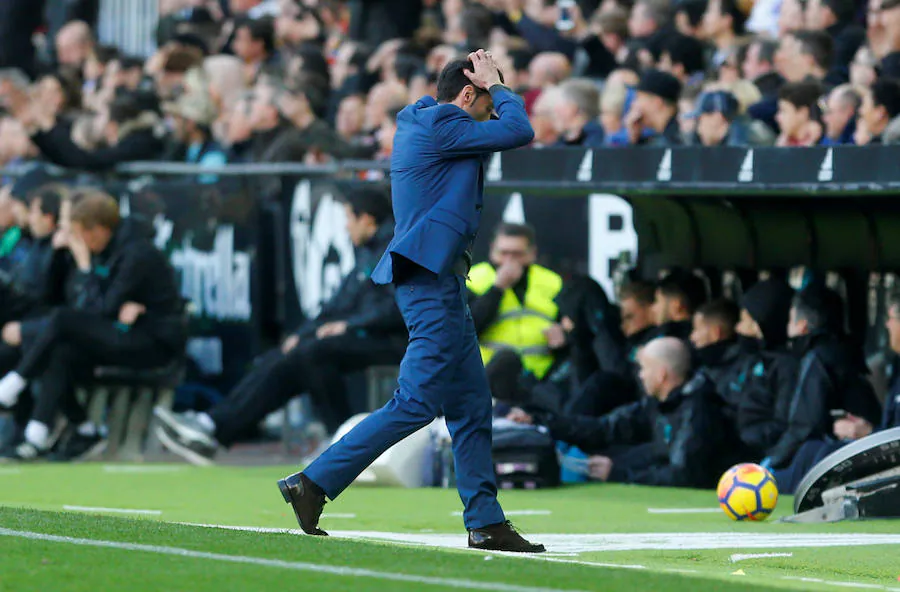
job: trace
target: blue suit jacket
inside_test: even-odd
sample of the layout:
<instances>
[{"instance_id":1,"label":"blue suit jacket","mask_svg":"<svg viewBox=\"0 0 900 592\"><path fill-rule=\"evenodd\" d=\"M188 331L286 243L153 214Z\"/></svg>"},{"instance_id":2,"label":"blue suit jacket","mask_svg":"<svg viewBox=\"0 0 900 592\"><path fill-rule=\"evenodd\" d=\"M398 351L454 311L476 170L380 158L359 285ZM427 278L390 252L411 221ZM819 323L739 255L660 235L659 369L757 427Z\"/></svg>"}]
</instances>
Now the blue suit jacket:
<instances>
[{"instance_id":1,"label":"blue suit jacket","mask_svg":"<svg viewBox=\"0 0 900 592\"><path fill-rule=\"evenodd\" d=\"M371 276L377 285L394 282L393 266L394 254L399 255L438 275L447 274L472 241L478 229L483 198L483 165L491 153L523 146L530 142L534 135L521 98L504 87L496 84L491 90L498 119L478 123L456 105L438 104L432 97L424 97L398 114L391 165L391 177L393 208L396 223L394 237Z\"/></svg>"}]
</instances>

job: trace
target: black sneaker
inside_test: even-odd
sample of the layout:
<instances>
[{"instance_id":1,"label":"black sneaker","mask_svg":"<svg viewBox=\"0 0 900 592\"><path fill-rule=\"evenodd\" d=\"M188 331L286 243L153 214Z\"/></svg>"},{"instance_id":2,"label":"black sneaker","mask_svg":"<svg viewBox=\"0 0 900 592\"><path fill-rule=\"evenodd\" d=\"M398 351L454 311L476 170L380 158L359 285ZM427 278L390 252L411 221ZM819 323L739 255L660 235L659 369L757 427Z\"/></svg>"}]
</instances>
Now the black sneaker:
<instances>
[{"instance_id":1,"label":"black sneaker","mask_svg":"<svg viewBox=\"0 0 900 592\"><path fill-rule=\"evenodd\" d=\"M71 430L64 441L61 441L60 445L55 447L48 457L48 460L56 462L82 462L92 460L98 457L106 450L107 444L107 438L99 434L87 436L78 433L77 430Z\"/></svg>"},{"instance_id":2,"label":"black sneaker","mask_svg":"<svg viewBox=\"0 0 900 592\"><path fill-rule=\"evenodd\" d=\"M29 442L25 441L13 447L8 448L0 453L0 464L10 463L33 462L46 460L50 450L45 449L41 449Z\"/></svg>"},{"instance_id":3,"label":"black sneaker","mask_svg":"<svg viewBox=\"0 0 900 592\"><path fill-rule=\"evenodd\" d=\"M469 531L468 547L482 550L501 551L525 553L541 553L545 551L544 545L530 543L518 533L510 521L487 526Z\"/></svg>"},{"instance_id":4,"label":"black sneaker","mask_svg":"<svg viewBox=\"0 0 900 592\"><path fill-rule=\"evenodd\" d=\"M154 414L161 424L155 429L155 434L166 449L183 458L192 464L200 466L208 466L214 464L214 458L220 445L215 439L194 416L185 414L176 414L162 407L155 407Z\"/></svg>"}]
</instances>

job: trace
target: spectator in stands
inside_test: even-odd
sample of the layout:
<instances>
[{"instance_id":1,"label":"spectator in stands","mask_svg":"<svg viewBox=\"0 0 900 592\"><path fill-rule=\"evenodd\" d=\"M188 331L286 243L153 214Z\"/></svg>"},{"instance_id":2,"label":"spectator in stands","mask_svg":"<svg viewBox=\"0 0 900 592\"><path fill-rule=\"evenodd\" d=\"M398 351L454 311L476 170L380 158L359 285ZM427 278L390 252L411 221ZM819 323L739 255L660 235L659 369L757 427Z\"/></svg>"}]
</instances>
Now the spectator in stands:
<instances>
[{"instance_id":1,"label":"spectator in stands","mask_svg":"<svg viewBox=\"0 0 900 592\"><path fill-rule=\"evenodd\" d=\"M857 52L849 67L850 79L850 84L856 88L867 88L871 86L877 78L876 66L877 62L869 46L863 44Z\"/></svg>"},{"instance_id":2,"label":"spectator in stands","mask_svg":"<svg viewBox=\"0 0 900 592\"><path fill-rule=\"evenodd\" d=\"M575 26L571 33L572 38L577 41L580 47L578 51L587 57L587 64L582 68L581 75L591 78L605 79L618 63L627 57L628 51L626 44L628 37L628 12L619 7L596 11L589 22L585 20L577 3L570 11Z\"/></svg>"},{"instance_id":3,"label":"spectator in stands","mask_svg":"<svg viewBox=\"0 0 900 592\"><path fill-rule=\"evenodd\" d=\"M535 55L528 67L528 84L530 88L523 95L528 113L530 113L537 98L545 89L559 84L570 77L572 69L570 61L564 54L555 52L544 52Z\"/></svg>"},{"instance_id":4,"label":"spectator in stands","mask_svg":"<svg viewBox=\"0 0 900 592\"><path fill-rule=\"evenodd\" d=\"M549 87L541 92L533 104L529 119L535 132L535 138L531 145L535 148L554 146L560 140L555 121L557 106L561 101L561 93L559 87Z\"/></svg>"},{"instance_id":5,"label":"spectator in stands","mask_svg":"<svg viewBox=\"0 0 900 592\"><path fill-rule=\"evenodd\" d=\"M758 282L741 297L741 318L736 328L742 351L742 371L731 386L732 397L737 403L735 432L739 435L745 458L763 458L782 436L787 425L790 403L796 386L798 359L786 348L789 311L794 292L784 280L771 279Z\"/></svg>"},{"instance_id":6,"label":"spectator in stands","mask_svg":"<svg viewBox=\"0 0 900 592\"><path fill-rule=\"evenodd\" d=\"M892 120L900 114L900 81L893 79L878 79L863 95L859 111L859 118L855 140L857 145L878 145L884 143L884 134Z\"/></svg>"},{"instance_id":7,"label":"spectator in stands","mask_svg":"<svg viewBox=\"0 0 900 592\"><path fill-rule=\"evenodd\" d=\"M156 126L160 120L155 113L143 109L136 95L126 94L116 98L109 107L109 119L105 129L105 136L108 147L92 151L83 150L73 143L67 125L58 122L55 114L45 110L45 106L34 105L35 115L27 115L32 132L31 138L47 159L61 166L94 170L111 169L119 163L142 160L153 160L159 157L163 149L163 142L157 135Z\"/></svg>"},{"instance_id":8,"label":"spectator in stands","mask_svg":"<svg viewBox=\"0 0 900 592\"><path fill-rule=\"evenodd\" d=\"M704 23L704 16L707 9L707 2L700 0L684 0L675 4L674 9L674 21L676 30L683 35L700 39L703 35Z\"/></svg>"},{"instance_id":9,"label":"spectator in stands","mask_svg":"<svg viewBox=\"0 0 900 592\"><path fill-rule=\"evenodd\" d=\"M656 286L653 310L657 327L657 336L669 336L688 341L693 329L693 316L698 307L706 301L706 289L701 279L692 273L684 270L676 270L669 273L660 280Z\"/></svg>"},{"instance_id":10,"label":"spectator in stands","mask_svg":"<svg viewBox=\"0 0 900 592\"><path fill-rule=\"evenodd\" d=\"M739 122L735 122L740 108L737 99L730 93L726 91L711 91L700 95L696 103L697 108L690 116L697 120L696 133L699 145L706 146L747 146L750 142L748 129Z\"/></svg>"},{"instance_id":11,"label":"spectator in stands","mask_svg":"<svg viewBox=\"0 0 900 592\"><path fill-rule=\"evenodd\" d=\"M384 119L377 135L378 145L379 149L375 156L375 160L389 161L393 152L393 143L397 128L397 119L400 109L391 109Z\"/></svg>"},{"instance_id":12,"label":"spectator in stands","mask_svg":"<svg viewBox=\"0 0 900 592\"><path fill-rule=\"evenodd\" d=\"M640 0L633 5L628 24L630 37L628 44L630 53L637 57L642 66L651 68L661 53L663 41L670 31L668 27L669 23L668 4L651 0Z\"/></svg>"},{"instance_id":13,"label":"spectator in stands","mask_svg":"<svg viewBox=\"0 0 900 592\"><path fill-rule=\"evenodd\" d=\"M809 452L800 453L802 445L808 441L819 441L833 437L834 419L832 411L838 410L864 419L874 426L881 418L881 408L869 381L863 354L843 337L843 302L837 293L815 281L798 293L793 300L789 318L788 331L794 353L800 357L800 373L790 404L786 430L763 462L765 466L783 469L778 480L780 489L792 492L797 482L809 467Z\"/></svg>"},{"instance_id":14,"label":"spectator in stands","mask_svg":"<svg viewBox=\"0 0 900 592\"><path fill-rule=\"evenodd\" d=\"M823 90L817 81L804 81L802 82L791 82L784 85L779 92L778 111L776 117L781 133L776 141L776 145L792 147L803 146L813 146L819 143L823 135L823 127L819 120L821 116L818 103Z\"/></svg>"},{"instance_id":15,"label":"spectator in stands","mask_svg":"<svg viewBox=\"0 0 900 592\"><path fill-rule=\"evenodd\" d=\"M523 412L513 418L525 423L536 422L547 426L554 438L577 446L593 456L589 457L590 477L596 480L674 487L712 488L732 458L725 441L719 401L711 382L702 374L691 375L691 354L688 346L681 340L664 337L649 342L638 354L641 381L647 396L641 400L619 408L601 417L540 415L533 417Z\"/></svg>"},{"instance_id":16,"label":"spectator in stands","mask_svg":"<svg viewBox=\"0 0 900 592\"><path fill-rule=\"evenodd\" d=\"M613 138L622 138L622 125L629 93L634 94L624 84L607 81L601 94L599 119L604 130L606 144L613 144ZM624 137L622 141L628 141Z\"/></svg>"},{"instance_id":17,"label":"spectator in stands","mask_svg":"<svg viewBox=\"0 0 900 592\"><path fill-rule=\"evenodd\" d=\"M363 370L369 366L399 363L405 350L407 337L393 297L393 286L376 286L368 277L390 240L392 233L391 206L385 195L371 189L359 189L348 193L346 207L348 232L357 250L356 264L332 297L323 307L318 317L305 323L279 347L257 358L255 366L224 400L204 414L174 414L158 407L155 414L164 424L159 436L168 449L197 464L209 464L220 447L229 447L270 413L286 404L291 398L307 392L311 395L329 432L334 432L351 414L343 380L348 373Z\"/></svg>"},{"instance_id":18,"label":"spectator in stands","mask_svg":"<svg viewBox=\"0 0 900 592\"><path fill-rule=\"evenodd\" d=\"M102 446L103 438L97 426L87 420L84 410L74 398L73 381L97 365L113 365L131 368L153 368L165 366L183 354L186 337L186 325L182 316L182 302L172 269L165 255L155 247L150 239L151 229L132 219L120 220L118 203L110 196L100 193L89 193L80 199L71 210L71 231L61 230L56 244L67 244L78 270L71 281L67 307L56 309L43 319L41 329L30 343L22 341L21 327L12 340L22 344L22 358L16 369L0 380L0 405L10 408L30 381L40 379L41 387L32 417L25 430L25 440L8 453L7 459L19 461L30 461L47 457L50 445L50 433L59 410L64 410L72 428L59 452L62 459L80 458Z\"/></svg>"},{"instance_id":19,"label":"spectator in stands","mask_svg":"<svg viewBox=\"0 0 900 592\"><path fill-rule=\"evenodd\" d=\"M94 50L94 39L89 25L82 21L72 21L61 28L54 39L57 60L60 65L71 66L80 71Z\"/></svg>"},{"instance_id":20,"label":"spectator in stands","mask_svg":"<svg viewBox=\"0 0 900 592\"><path fill-rule=\"evenodd\" d=\"M594 83L586 79L571 79L562 83L559 87L559 97L555 105L554 120L559 137L557 145L562 146L572 146L601 147L604 142L604 131L598 120L599 114L600 92Z\"/></svg>"},{"instance_id":21,"label":"spectator in stands","mask_svg":"<svg viewBox=\"0 0 900 592\"><path fill-rule=\"evenodd\" d=\"M408 97L406 87L400 82L382 82L373 86L368 95L365 111L365 130L373 137L378 130L390 109L406 106Z\"/></svg>"},{"instance_id":22,"label":"spectator in stands","mask_svg":"<svg viewBox=\"0 0 900 592\"><path fill-rule=\"evenodd\" d=\"M844 84L833 89L824 101L822 109L822 117L825 127L825 134L821 143L825 145L832 145L853 144L856 127L856 117L861 104L861 98L855 89L850 84Z\"/></svg>"},{"instance_id":23,"label":"spectator in stands","mask_svg":"<svg viewBox=\"0 0 900 592\"><path fill-rule=\"evenodd\" d=\"M475 327L481 347L482 358L490 373L490 361L501 350L511 350L519 354L524 370L541 380L557 360L553 352L565 346L565 333L558 321L558 307L555 300L563 285L563 280L558 274L536 263L537 247L533 228L522 224L502 223L496 228L490 251L490 260L473 266L468 275L469 302Z\"/></svg>"},{"instance_id":24,"label":"spectator in stands","mask_svg":"<svg viewBox=\"0 0 900 592\"><path fill-rule=\"evenodd\" d=\"M787 35L796 31L802 30L805 26L805 18L802 0L783 0L779 11L778 22L778 31L777 38L782 39Z\"/></svg>"},{"instance_id":25,"label":"spectator in stands","mask_svg":"<svg viewBox=\"0 0 900 592\"><path fill-rule=\"evenodd\" d=\"M810 31L804 30L790 33L781 39L778 49L775 55L775 65L778 72L787 82L800 82L812 79L821 82L826 80L826 76L832 63L833 49L833 43L828 34L822 31Z\"/></svg>"},{"instance_id":26,"label":"spectator in stands","mask_svg":"<svg viewBox=\"0 0 900 592\"><path fill-rule=\"evenodd\" d=\"M34 100L46 106L60 117L70 121L81 107L81 97L80 80L70 71L60 71L48 74L39 79L35 89Z\"/></svg>"},{"instance_id":27,"label":"spectator in stands","mask_svg":"<svg viewBox=\"0 0 900 592\"><path fill-rule=\"evenodd\" d=\"M227 156L212 135L211 126L216 117L215 107L207 93L201 89L183 94L173 103L164 106L164 110L168 115L173 141L163 159L196 164L209 169L224 166L227 161ZM200 175L197 180L202 183L213 183L219 178L215 175Z\"/></svg>"},{"instance_id":28,"label":"spectator in stands","mask_svg":"<svg viewBox=\"0 0 900 592\"><path fill-rule=\"evenodd\" d=\"M869 43L876 57L880 60L881 69L880 76L900 77L900 3L895 0L882 0L879 5L870 9L870 18L874 18L876 31L874 32L870 22L869 37Z\"/></svg>"},{"instance_id":29,"label":"spectator in stands","mask_svg":"<svg viewBox=\"0 0 900 592\"><path fill-rule=\"evenodd\" d=\"M696 39L678 34L673 34L665 39L662 48L662 52L659 63L659 69L675 76L684 85L702 81L705 67L705 57L706 49L703 43Z\"/></svg>"},{"instance_id":30,"label":"spectator in stands","mask_svg":"<svg viewBox=\"0 0 900 592\"><path fill-rule=\"evenodd\" d=\"M275 47L275 31L273 21L267 17L258 19L244 19L238 22L236 27L233 48L235 55L243 61L245 82L251 85L255 83L263 70L276 68L280 63Z\"/></svg>"},{"instance_id":31,"label":"spectator in stands","mask_svg":"<svg viewBox=\"0 0 900 592\"><path fill-rule=\"evenodd\" d=\"M21 202L12 194L13 186L8 185L0 189L0 270L9 271L19 265L25 257L28 247L27 234L23 234L24 218L22 214L23 208Z\"/></svg>"},{"instance_id":32,"label":"spectator in stands","mask_svg":"<svg viewBox=\"0 0 900 592\"><path fill-rule=\"evenodd\" d=\"M840 84L849 81L849 66L854 56L866 39L865 30L855 22L856 12L856 3L852 0L808 0L806 7L806 25L808 29L826 32L833 41L833 56L827 79L831 84Z\"/></svg>"},{"instance_id":33,"label":"spectator in stands","mask_svg":"<svg viewBox=\"0 0 900 592\"><path fill-rule=\"evenodd\" d=\"M712 67L717 68L723 64L737 42L738 38L744 33L745 16L735 0L709 0L703 18L703 36L715 46L715 53L712 58Z\"/></svg>"},{"instance_id":34,"label":"spectator in stands","mask_svg":"<svg viewBox=\"0 0 900 592\"><path fill-rule=\"evenodd\" d=\"M755 119L763 122L773 130L778 131L778 126L775 117L777 110L778 92L785 81L775 68L775 57L778 47L778 43L768 39L755 39L748 46L742 66L742 71L745 79L756 85L762 95L762 99L748 107L748 114Z\"/></svg>"},{"instance_id":35,"label":"spectator in stands","mask_svg":"<svg viewBox=\"0 0 900 592\"><path fill-rule=\"evenodd\" d=\"M628 132L630 143L657 146L675 146L684 144L677 121L677 103L680 96L682 87L677 78L667 73L652 69L644 72L637 88L637 94L625 119L624 126ZM648 137L644 132L653 133Z\"/></svg>"},{"instance_id":36,"label":"spectator in stands","mask_svg":"<svg viewBox=\"0 0 900 592\"><path fill-rule=\"evenodd\" d=\"M176 49L166 53L160 69L154 74L155 88L161 100L166 101L173 100L183 92L188 84L186 80L188 73L200 68L203 63L203 57L201 53L193 49Z\"/></svg>"},{"instance_id":37,"label":"spectator in stands","mask_svg":"<svg viewBox=\"0 0 900 592\"><path fill-rule=\"evenodd\" d=\"M347 96L340 102L335 123L335 127L338 134L343 140L356 145L363 144L368 136L363 133L365 121L365 101L364 97L358 94L354 94Z\"/></svg>"},{"instance_id":38,"label":"spectator in stands","mask_svg":"<svg viewBox=\"0 0 900 592\"><path fill-rule=\"evenodd\" d=\"M888 339L891 352L894 356L892 363L894 367L890 375L891 379L880 425L875 428L864 418L849 414L835 422L834 429L835 435L842 440L854 440L866 436L875 429L879 431L896 427L900 427L900 373L896 369L900 352L900 293L894 292L889 295L886 303L887 315L885 324L888 331Z\"/></svg>"}]
</instances>

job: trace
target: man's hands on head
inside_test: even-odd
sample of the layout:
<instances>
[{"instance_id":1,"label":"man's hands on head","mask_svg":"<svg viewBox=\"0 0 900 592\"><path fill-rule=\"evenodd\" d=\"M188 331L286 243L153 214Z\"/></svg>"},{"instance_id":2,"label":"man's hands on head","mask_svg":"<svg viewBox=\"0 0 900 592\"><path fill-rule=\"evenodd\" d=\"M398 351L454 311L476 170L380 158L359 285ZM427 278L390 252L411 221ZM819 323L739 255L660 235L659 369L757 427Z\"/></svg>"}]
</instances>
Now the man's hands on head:
<instances>
[{"instance_id":1,"label":"man's hands on head","mask_svg":"<svg viewBox=\"0 0 900 592\"><path fill-rule=\"evenodd\" d=\"M502 84L500 77L499 67L497 66L491 53L482 49L480 49L469 54L468 59L473 63L474 71L463 70L464 73L476 87L486 90L497 84Z\"/></svg>"}]
</instances>

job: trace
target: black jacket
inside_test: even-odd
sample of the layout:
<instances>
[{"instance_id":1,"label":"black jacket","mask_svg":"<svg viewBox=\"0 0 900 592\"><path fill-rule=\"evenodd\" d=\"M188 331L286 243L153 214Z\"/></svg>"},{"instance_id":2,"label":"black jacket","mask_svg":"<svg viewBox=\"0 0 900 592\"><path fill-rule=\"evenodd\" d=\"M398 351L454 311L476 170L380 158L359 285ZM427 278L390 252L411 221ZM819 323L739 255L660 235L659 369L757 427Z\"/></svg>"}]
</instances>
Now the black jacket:
<instances>
[{"instance_id":1,"label":"black jacket","mask_svg":"<svg viewBox=\"0 0 900 592\"><path fill-rule=\"evenodd\" d=\"M52 236L30 241L23 260L17 263L9 273L2 279L3 301L0 315L5 322L12 320L20 320L26 316L40 313L43 309L63 303L61 293L54 285L52 271L56 259L64 257L66 253L55 251L52 246Z\"/></svg>"},{"instance_id":2,"label":"black jacket","mask_svg":"<svg viewBox=\"0 0 900 592\"><path fill-rule=\"evenodd\" d=\"M882 410L867 376L867 369L861 355L843 340L835 335L825 332L817 331L797 339L793 344L793 348L800 357L798 381L790 403L787 429L770 453L771 465L776 468L786 466L803 443L811 439L830 438L833 433L833 410L842 410L867 420L874 426L881 421Z\"/></svg>"},{"instance_id":3,"label":"black jacket","mask_svg":"<svg viewBox=\"0 0 900 592\"><path fill-rule=\"evenodd\" d=\"M692 322L689 320L684 321L670 321L656 327L654 337L674 337L690 344L690 338L693 328Z\"/></svg>"},{"instance_id":4,"label":"black jacket","mask_svg":"<svg viewBox=\"0 0 900 592\"><path fill-rule=\"evenodd\" d=\"M392 237L393 222L387 221L380 225L377 232L369 242L355 250L355 266L347 275L333 295L324 305L316 318L303 324L297 332L302 337L310 337L319 326L328 322L343 321L348 322L348 330L364 331L367 333L385 335L405 335L403 321L395 302L393 285L375 285L370 278L372 271L387 247Z\"/></svg>"},{"instance_id":5,"label":"black jacket","mask_svg":"<svg viewBox=\"0 0 900 592\"><path fill-rule=\"evenodd\" d=\"M740 394L734 390L733 385L742 371L741 348L737 340L726 340L695 350L694 357L699 369L712 383L716 391L723 400L725 414L731 421L736 417Z\"/></svg>"},{"instance_id":6,"label":"black jacket","mask_svg":"<svg viewBox=\"0 0 900 592\"><path fill-rule=\"evenodd\" d=\"M109 244L103 252L92 257L91 270L87 272L74 271L67 284L67 303L74 308L92 312L109 319L117 320L120 309L125 302L135 302L144 305L148 310L137 319L133 329L147 332L174 352L182 351L186 340L186 327L183 317L183 302L173 269L164 253L156 248L152 240L152 227L139 217L131 217L123 220L115 231Z\"/></svg>"},{"instance_id":7,"label":"black jacket","mask_svg":"<svg viewBox=\"0 0 900 592\"><path fill-rule=\"evenodd\" d=\"M747 458L760 459L769 455L786 430L790 412L790 404L795 390L798 373L799 360L789 352L758 350L745 352L743 368L734 385L739 394L737 414L737 430Z\"/></svg>"},{"instance_id":8,"label":"black jacket","mask_svg":"<svg viewBox=\"0 0 900 592\"><path fill-rule=\"evenodd\" d=\"M121 163L138 161L155 160L160 157L164 149L163 141L156 136L148 124L135 129L119 141L116 145L87 152L71 141L69 125L59 124L47 132L38 132L31 138L47 159L60 166L88 170L104 170L112 168Z\"/></svg>"},{"instance_id":9,"label":"black jacket","mask_svg":"<svg viewBox=\"0 0 900 592\"><path fill-rule=\"evenodd\" d=\"M849 80L849 66L859 48L866 41L866 30L856 23L838 23L827 28L827 32L833 41L833 54L832 64L826 76L826 81L833 85L843 84Z\"/></svg>"},{"instance_id":10,"label":"black jacket","mask_svg":"<svg viewBox=\"0 0 900 592\"><path fill-rule=\"evenodd\" d=\"M614 480L638 484L708 488L714 486L721 473L734 458L725 445L720 401L711 382L703 374L698 374L688 382L671 393L663 403L650 396L600 417L578 416L574 417L548 416L543 419L554 438L577 446L589 454L602 453L613 446L626 445L633 447L627 454L629 461L627 467L613 467Z\"/></svg>"},{"instance_id":11,"label":"black jacket","mask_svg":"<svg viewBox=\"0 0 900 592\"><path fill-rule=\"evenodd\" d=\"M0 68L19 68L27 75L32 77L36 75L35 48L32 42L32 35L41 25L43 21L45 0L3 0L0 4Z\"/></svg>"},{"instance_id":12,"label":"black jacket","mask_svg":"<svg viewBox=\"0 0 900 592\"><path fill-rule=\"evenodd\" d=\"M885 402L881 423L876 429L883 430L895 427L900 427L900 358L894 355L892 360L888 367L889 381L889 387Z\"/></svg>"}]
</instances>

